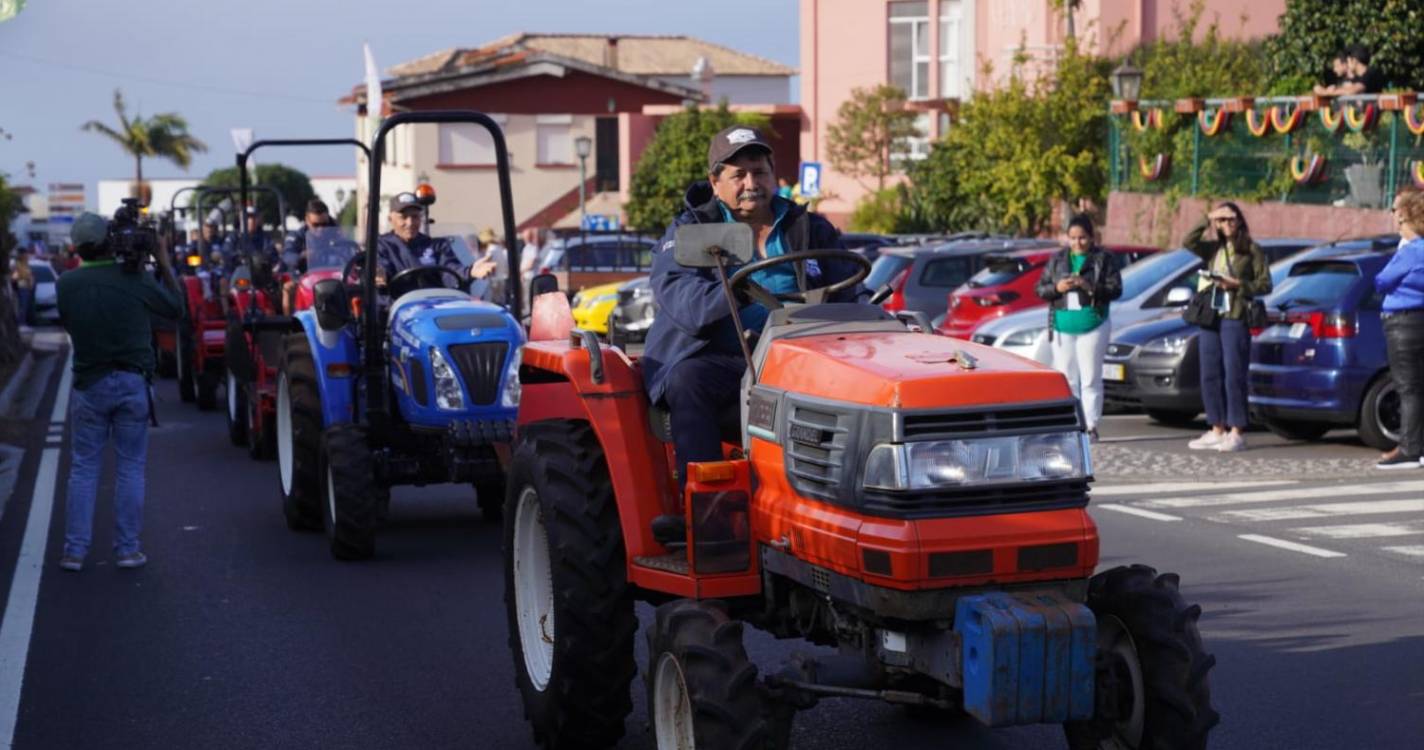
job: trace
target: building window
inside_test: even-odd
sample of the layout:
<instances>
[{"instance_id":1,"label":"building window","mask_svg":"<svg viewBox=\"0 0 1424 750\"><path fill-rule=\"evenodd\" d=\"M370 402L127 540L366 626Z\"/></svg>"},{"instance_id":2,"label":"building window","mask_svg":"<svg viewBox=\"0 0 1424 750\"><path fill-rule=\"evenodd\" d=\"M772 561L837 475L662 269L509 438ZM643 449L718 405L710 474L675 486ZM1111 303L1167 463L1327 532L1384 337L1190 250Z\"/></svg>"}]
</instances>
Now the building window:
<instances>
[{"instance_id":1,"label":"building window","mask_svg":"<svg viewBox=\"0 0 1424 750\"><path fill-rule=\"evenodd\" d=\"M892 164L898 169L904 169L907 162L925 159L929 154L931 146L930 126L931 122L931 114L927 112L917 113L914 123L915 135L906 139L903 150L891 154Z\"/></svg>"},{"instance_id":2,"label":"building window","mask_svg":"<svg viewBox=\"0 0 1424 750\"><path fill-rule=\"evenodd\" d=\"M491 166L497 164L493 141L489 133L482 126L468 123L441 123L439 127L439 165L444 166Z\"/></svg>"},{"instance_id":3,"label":"building window","mask_svg":"<svg viewBox=\"0 0 1424 750\"><path fill-rule=\"evenodd\" d=\"M552 165L575 164L575 157L572 130L572 115L540 115L536 119L537 153L537 163Z\"/></svg>"},{"instance_id":4,"label":"building window","mask_svg":"<svg viewBox=\"0 0 1424 750\"><path fill-rule=\"evenodd\" d=\"M889 27L890 83L905 91L910 99L929 99L929 72L931 61L931 51L929 40L928 0L889 2Z\"/></svg>"},{"instance_id":5,"label":"building window","mask_svg":"<svg viewBox=\"0 0 1424 750\"><path fill-rule=\"evenodd\" d=\"M945 98L958 98L964 96L964 78L960 69L960 42L963 0L939 0L939 53L938 57L940 97Z\"/></svg>"}]
</instances>

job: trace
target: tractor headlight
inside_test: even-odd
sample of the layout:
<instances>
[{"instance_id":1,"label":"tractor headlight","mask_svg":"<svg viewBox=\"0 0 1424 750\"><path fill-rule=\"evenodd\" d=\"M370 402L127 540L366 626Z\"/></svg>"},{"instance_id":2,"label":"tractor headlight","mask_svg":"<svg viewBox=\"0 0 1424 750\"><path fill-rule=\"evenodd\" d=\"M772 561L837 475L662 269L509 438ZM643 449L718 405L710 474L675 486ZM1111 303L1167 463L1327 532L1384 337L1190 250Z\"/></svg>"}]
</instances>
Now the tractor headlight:
<instances>
[{"instance_id":1,"label":"tractor headlight","mask_svg":"<svg viewBox=\"0 0 1424 750\"><path fill-rule=\"evenodd\" d=\"M1084 478L1092 472L1085 433L1071 432L961 440L879 444L872 449L866 460L863 483L866 488L888 490L928 490L972 485L1024 481L1042 481Z\"/></svg>"},{"instance_id":2,"label":"tractor headlight","mask_svg":"<svg viewBox=\"0 0 1424 750\"><path fill-rule=\"evenodd\" d=\"M515 347L507 365L504 375L504 383L501 396L501 406L512 408L519 406L522 388L519 378L519 372L522 354L522 347Z\"/></svg>"},{"instance_id":3,"label":"tractor headlight","mask_svg":"<svg viewBox=\"0 0 1424 750\"><path fill-rule=\"evenodd\" d=\"M432 371L434 377L437 407L446 410L463 410L465 406L464 395L458 379L455 372L438 347L431 347L429 351Z\"/></svg>"}]
</instances>

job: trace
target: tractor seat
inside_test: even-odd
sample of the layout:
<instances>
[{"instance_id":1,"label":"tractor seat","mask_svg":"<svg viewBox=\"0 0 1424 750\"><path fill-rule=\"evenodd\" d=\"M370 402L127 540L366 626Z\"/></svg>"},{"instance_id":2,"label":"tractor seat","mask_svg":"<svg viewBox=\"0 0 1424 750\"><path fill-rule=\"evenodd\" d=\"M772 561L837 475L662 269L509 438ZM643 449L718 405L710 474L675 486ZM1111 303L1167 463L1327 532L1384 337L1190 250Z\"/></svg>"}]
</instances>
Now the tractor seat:
<instances>
[{"instance_id":1,"label":"tractor seat","mask_svg":"<svg viewBox=\"0 0 1424 750\"><path fill-rule=\"evenodd\" d=\"M649 405L649 417L652 434L661 442L668 443L673 442L670 412L665 405L658 403ZM742 428L740 409L730 409L723 412L719 417L718 427L723 441L740 444Z\"/></svg>"}]
</instances>

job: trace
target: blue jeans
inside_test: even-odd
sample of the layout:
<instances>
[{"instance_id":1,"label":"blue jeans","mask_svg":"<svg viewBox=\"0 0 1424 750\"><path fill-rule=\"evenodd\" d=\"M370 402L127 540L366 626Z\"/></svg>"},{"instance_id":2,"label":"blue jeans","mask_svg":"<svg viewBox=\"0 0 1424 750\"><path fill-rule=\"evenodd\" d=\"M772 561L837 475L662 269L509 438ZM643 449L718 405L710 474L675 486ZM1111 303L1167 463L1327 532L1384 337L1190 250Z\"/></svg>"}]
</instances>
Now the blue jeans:
<instances>
[{"instance_id":1,"label":"blue jeans","mask_svg":"<svg viewBox=\"0 0 1424 750\"><path fill-rule=\"evenodd\" d=\"M113 548L117 557L140 551L140 538L145 490L145 470L149 409L146 379L140 374L116 370L108 374L86 390L73 390L70 413L72 462L67 486L65 555L83 559L91 544L94 508L104 448L112 435L115 451L115 532Z\"/></svg>"},{"instance_id":2,"label":"blue jeans","mask_svg":"<svg viewBox=\"0 0 1424 750\"><path fill-rule=\"evenodd\" d=\"M1220 331L1201 329L1198 338L1200 365L1200 387L1208 423L1213 426L1225 426L1245 430L1249 425L1248 406L1248 373L1250 349L1250 334L1243 320L1221 320Z\"/></svg>"},{"instance_id":3,"label":"blue jeans","mask_svg":"<svg viewBox=\"0 0 1424 750\"><path fill-rule=\"evenodd\" d=\"M742 378L748 368L743 356L714 353L701 353L676 363L667 373L664 400L670 415L672 434L678 466L679 488L685 488L688 462L718 461L722 459L722 427L737 410Z\"/></svg>"}]
</instances>

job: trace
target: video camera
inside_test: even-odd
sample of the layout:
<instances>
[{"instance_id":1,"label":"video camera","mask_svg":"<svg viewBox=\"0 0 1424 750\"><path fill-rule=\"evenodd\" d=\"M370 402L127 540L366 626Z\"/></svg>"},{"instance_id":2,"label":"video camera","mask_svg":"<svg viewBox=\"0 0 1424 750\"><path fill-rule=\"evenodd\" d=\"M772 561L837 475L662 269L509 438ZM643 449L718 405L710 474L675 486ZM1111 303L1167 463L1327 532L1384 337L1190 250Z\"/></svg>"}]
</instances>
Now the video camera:
<instances>
[{"instance_id":1,"label":"video camera","mask_svg":"<svg viewBox=\"0 0 1424 750\"><path fill-rule=\"evenodd\" d=\"M108 228L106 242L117 263L123 271L131 273L139 271L143 264L158 250L158 235L152 221L143 211L138 198L126 198L121 201L122 205L114 213Z\"/></svg>"}]
</instances>

